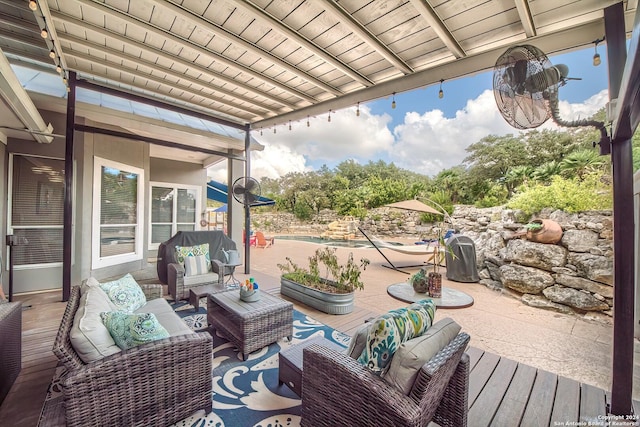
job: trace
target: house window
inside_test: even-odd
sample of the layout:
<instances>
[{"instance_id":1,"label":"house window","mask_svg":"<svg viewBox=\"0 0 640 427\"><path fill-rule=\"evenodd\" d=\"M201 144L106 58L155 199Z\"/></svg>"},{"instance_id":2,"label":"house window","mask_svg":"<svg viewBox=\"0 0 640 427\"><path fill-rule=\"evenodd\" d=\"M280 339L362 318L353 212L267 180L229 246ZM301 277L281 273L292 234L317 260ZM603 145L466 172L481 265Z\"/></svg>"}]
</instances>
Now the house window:
<instances>
[{"instance_id":1,"label":"house window","mask_svg":"<svg viewBox=\"0 0 640 427\"><path fill-rule=\"evenodd\" d=\"M159 243L166 241L179 231L192 231L197 229L197 214L200 210L200 200L201 188L193 186L185 186L163 183L151 183L151 220L150 249L154 249L158 247Z\"/></svg>"},{"instance_id":2,"label":"house window","mask_svg":"<svg viewBox=\"0 0 640 427\"><path fill-rule=\"evenodd\" d=\"M143 170L135 167L95 157L94 167L94 181L93 222L94 226L93 241L93 269L142 259L142 224L141 220L143 209Z\"/></svg>"},{"instance_id":3,"label":"house window","mask_svg":"<svg viewBox=\"0 0 640 427\"><path fill-rule=\"evenodd\" d=\"M32 156L12 154L11 158L9 218L7 234L14 234L17 247L12 248L11 254L15 267L48 267L62 264L63 248L64 164L63 160Z\"/></svg>"}]
</instances>

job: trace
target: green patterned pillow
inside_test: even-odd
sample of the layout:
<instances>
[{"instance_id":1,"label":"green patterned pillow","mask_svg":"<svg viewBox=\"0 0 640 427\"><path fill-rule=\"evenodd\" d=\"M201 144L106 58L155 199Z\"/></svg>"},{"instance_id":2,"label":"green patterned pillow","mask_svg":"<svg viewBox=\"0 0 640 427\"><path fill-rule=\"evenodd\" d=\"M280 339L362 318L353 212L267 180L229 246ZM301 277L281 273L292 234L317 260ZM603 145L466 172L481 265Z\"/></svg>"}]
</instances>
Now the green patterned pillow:
<instances>
[{"instance_id":1,"label":"green patterned pillow","mask_svg":"<svg viewBox=\"0 0 640 427\"><path fill-rule=\"evenodd\" d=\"M382 373L389 364L395 352L401 344L424 333L432 324L436 308L432 299L424 299L404 308L393 310L378 317L370 325L365 347L357 360L377 374Z\"/></svg>"},{"instance_id":2,"label":"green patterned pillow","mask_svg":"<svg viewBox=\"0 0 640 427\"><path fill-rule=\"evenodd\" d=\"M168 338L169 334L165 328L159 323L156 317L153 313L145 313L131 314L118 311L104 312L100 314L103 322L117 345L124 350L143 344L157 340Z\"/></svg>"},{"instance_id":3,"label":"green patterned pillow","mask_svg":"<svg viewBox=\"0 0 640 427\"><path fill-rule=\"evenodd\" d=\"M142 290L130 273L117 280L100 284L100 288L105 292L113 303L119 310L130 313L145 305L146 303L146 298Z\"/></svg>"},{"instance_id":4,"label":"green patterned pillow","mask_svg":"<svg viewBox=\"0 0 640 427\"><path fill-rule=\"evenodd\" d=\"M204 255L207 262L208 267L208 271L211 271L211 261L209 251L209 243L204 243L204 244L192 246L175 246L176 254L176 259L178 263L184 266L186 257L193 256Z\"/></svg>"}]
</instances>

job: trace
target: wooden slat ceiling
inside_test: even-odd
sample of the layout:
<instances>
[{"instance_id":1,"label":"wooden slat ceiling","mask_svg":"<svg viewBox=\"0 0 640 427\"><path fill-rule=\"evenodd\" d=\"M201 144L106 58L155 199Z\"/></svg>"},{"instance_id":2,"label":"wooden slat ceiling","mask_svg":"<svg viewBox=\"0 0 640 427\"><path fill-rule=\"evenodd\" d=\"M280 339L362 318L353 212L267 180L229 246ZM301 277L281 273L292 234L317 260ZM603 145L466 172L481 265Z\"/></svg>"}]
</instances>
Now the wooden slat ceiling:
<instances>
[{"instance_id":1,"label":"wooden slat ceiling","mask_svg":"<svg viewBox=\"0 0 640 427\"><path fill-rule=\"evenodd\" d=\"M47 64L55 73L55 62L60 62L64 73L73 69L80 78L124 91L151 96L165 102L242 124L249 123L255 127L299 119L399 92L416 88L490 68L501 51L515 44L531 43L550 53L587 46L604 34L603 9L618 1L611 0L190 0L38 0L38 11L30 11L27 0L0 0L0 48L11 57ZM637 0L624 1L630 29ZM40 37L40 27L44 23L48 28L54 44ZM53 46L56 51L56 60L47 56Z\"/></svg>"}]
</instances>

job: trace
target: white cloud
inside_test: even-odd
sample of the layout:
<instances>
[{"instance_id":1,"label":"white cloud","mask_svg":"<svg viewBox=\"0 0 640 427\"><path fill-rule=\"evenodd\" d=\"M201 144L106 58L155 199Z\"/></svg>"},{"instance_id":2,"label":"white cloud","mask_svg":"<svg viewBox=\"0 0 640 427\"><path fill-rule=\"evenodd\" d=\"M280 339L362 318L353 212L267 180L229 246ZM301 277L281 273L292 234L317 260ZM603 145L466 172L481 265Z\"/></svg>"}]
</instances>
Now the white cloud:
<instances>
[{"instance_id":1,"label":"white cloud","mask_svg":"<svg viewBox=\"0 0 640 427\"><path fill-rule=\"evenodd\" d=\"M443 113L439 110L428 111L422 114L415 112L407 113L403 124L396 126L394 132L396 139L393 150L390 154L390 158L400 167L428 175L436 175L440 170L460 164L467 154L465 150L469 145L490 134L499 134L516 133L516 129L511 128L501 116L497 109L492 91L486 90L475 99L468 100L466 106L461 110L457 111L455 117L451 118L444 117Z\"/></svg>"},{"instance_id":2,"label":"white cloud","mask_svg":"<svg viewBox=\"0 0 640 427\"><path fill-rule=\"evenodd\" d=\"M375 157L379 153L388 151L392 147L393 137L387 126L391 121L391 117L386 114L373 116L367 106L360 106L360 117L356 117L356 107L336 111L331 113L331 123L327 119L329 114L309 118L310 127L306 127L306 120L291 123L292 130L288 130L288 124L277 126L277 133L273 133L272 129L264 129L263 136L255 133L254 138L266 146L283 146L290 147L291 151L303 155L307 160L320 161L330 163L350 159L368 160Z\"/></svg>"},{"instance_id":3,"label":"white cloud","mask_svg":"<svg viewBox=\"0 0 640 427\"><path fill-rule=\"evenodd\" d=\"M306 127L306 120L292 123L292 130L288 131L288 124L278 126L276 135L271 128L263 130L263 136L254 131L253 137L265 146L264 152L252 152L252 176L276 178L291 172L301 172L310 169L309 163L325 162L330 164L350 159L363 163L381 158L391 160L399 167L432 176L444 169L460 164L467 155L466 148L489 134L502 135L519 133L504 120L498 111L492 90L486 90L476 98L468 100L464 108L456 112L455 117L447 117L438 109L422 112L409 112L405 114L404 122L394 128L392 133L388 126L392 120L388 114L374 115L366 105L360 106L360 117L356 117L355 107L333 112L331 122L327 122L327 115L310 118L310 126ZM559 102L560 116L567 120L589 117L605 105L608 99L608 90L603 90L581 103ZM208 175L226 182L226 169L211 170ZM560 129L551 119L538 129Z\"/></svg>"}]
</instances>

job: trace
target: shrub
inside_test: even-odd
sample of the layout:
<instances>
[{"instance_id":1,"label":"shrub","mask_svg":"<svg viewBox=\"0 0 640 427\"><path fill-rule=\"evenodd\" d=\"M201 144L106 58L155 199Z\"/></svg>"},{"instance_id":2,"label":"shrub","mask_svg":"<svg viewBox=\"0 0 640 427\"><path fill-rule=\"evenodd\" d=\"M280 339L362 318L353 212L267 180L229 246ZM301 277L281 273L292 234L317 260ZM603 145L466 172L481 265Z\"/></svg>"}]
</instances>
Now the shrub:
<instances>
[{"instance_id":1,"label":"shrub","mask_svg":"<svg viewBox=\"0 0 640 427\"><path fill-rule=\"evenodd\" d=\"M609 186L604 185L597 174L589 174L581 182L578 178L567 179L556 175L552 180L551 184L547 185L540 184L524 187L522 192L512 198L507 205L508 208L519 209L529 215L539 212L544 208L560 209L570 213L574 213L591 210L610 209L612 205L612 192Z\"/></svg>"}]
</instances>

